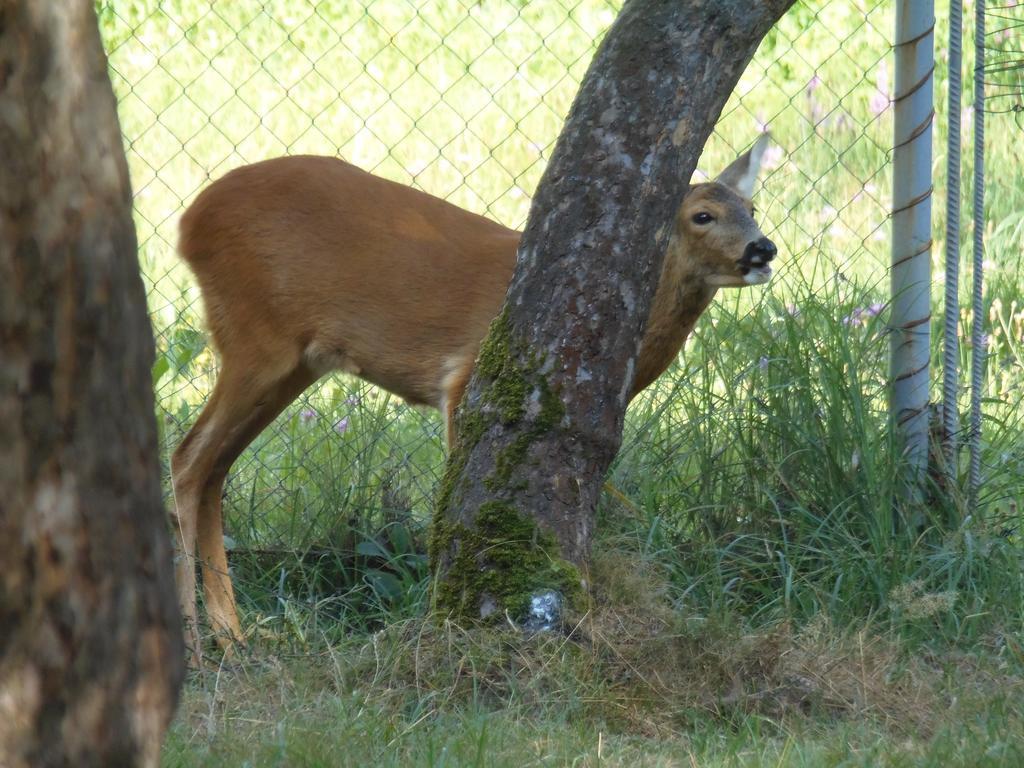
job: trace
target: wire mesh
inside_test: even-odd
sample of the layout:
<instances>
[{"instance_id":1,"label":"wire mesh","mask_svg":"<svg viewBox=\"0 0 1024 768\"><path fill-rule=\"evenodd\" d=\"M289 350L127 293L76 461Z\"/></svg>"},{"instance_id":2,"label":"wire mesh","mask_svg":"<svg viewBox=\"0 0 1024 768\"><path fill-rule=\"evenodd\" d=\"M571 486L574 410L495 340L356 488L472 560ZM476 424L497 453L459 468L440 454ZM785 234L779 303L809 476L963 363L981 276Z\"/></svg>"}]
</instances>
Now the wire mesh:
<instances>
[{"instance_id":1,"label":"wire mesh","mask_svg":"<svg viewBox=\"0 0 1024 768\"><path fill-rule=\"evenodd\" d=\"M165 459L198 414L215 378L216 361L204 335L200 297L190 274L174 255L178 217L200 189L233 167L274 156L301 153L336 155L383 176L417 187L513 227L523 226L532 194L587 65L620 4L601 0L531 3L514 0L451 2L447 0L234 0L97 0L135 193L135 215L158 352L154 373ZM887 287L892 120L890 66L893 8L886 2L828 0L798 4L765 40L723 113L699 167L713 174L769 127L777 144L766 153L757 214L783 254L776 293L784 297L787 284L807 287L840 284L854 276L875 281L882 301ZM307 392L235 462L226 491L227 534L239 548L275 548L347 541L352 528L426 514L444 460L440 420L350 377L334 376Z\"/></svg>"}]
</instances>

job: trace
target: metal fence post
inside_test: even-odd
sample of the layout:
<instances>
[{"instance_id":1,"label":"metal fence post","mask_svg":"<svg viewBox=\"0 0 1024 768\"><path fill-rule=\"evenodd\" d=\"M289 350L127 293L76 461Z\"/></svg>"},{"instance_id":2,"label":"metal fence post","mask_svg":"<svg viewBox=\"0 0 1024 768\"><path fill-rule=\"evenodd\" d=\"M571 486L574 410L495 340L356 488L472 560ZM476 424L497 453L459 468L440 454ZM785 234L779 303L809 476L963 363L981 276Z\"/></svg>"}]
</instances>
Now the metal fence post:
<instances>
[{"instance_id":1,"label":"metal fence post","mask_svg":"<svg viewBox=\"0 0 1024 768\"><path fill-rule=\"evenodd\" d=\"M931 197L932 193L931 154L933 110L934 32L934 0L899 0L896 13L893 184L891 359L891 404L892 424L908 465L907 497L916 497L915 488L928 462L929 406Z\"/></svg>"},{"instance_id":2,"label":"metal fence post","mask_svg":"<svg viewBox=\"0 0 1024 768\"><path fill-rule=\"evenodd\" d=\"M961 169L961 82L962 60L962 0L951 0L950 4L948 109L947 114L948 135L947 148L947 190L945 272L943 391L943 423L942 434L946 472L951 481L955 482L958 472L959 411L958 400L959 378L959 288Z\"/></svg>"},{"instance_id":3,"label":"metal fence post","mask_svg":"<svg viewBox=\"0 0 1024 768\"><path fill-rule=\"evenodd\" d=\"M985 177L984 172L985 50L985 21L986 5L984 0L976 0L975 17L974 111L975 131L974 137L973 208L974 230L973 245L971 391L970 408L970 456L968 486L968 510L971 515L976 512L980 482L980 442L982 423L981 406L986 339L984 332L983 282Z\"/></svg>"}]
</instances>

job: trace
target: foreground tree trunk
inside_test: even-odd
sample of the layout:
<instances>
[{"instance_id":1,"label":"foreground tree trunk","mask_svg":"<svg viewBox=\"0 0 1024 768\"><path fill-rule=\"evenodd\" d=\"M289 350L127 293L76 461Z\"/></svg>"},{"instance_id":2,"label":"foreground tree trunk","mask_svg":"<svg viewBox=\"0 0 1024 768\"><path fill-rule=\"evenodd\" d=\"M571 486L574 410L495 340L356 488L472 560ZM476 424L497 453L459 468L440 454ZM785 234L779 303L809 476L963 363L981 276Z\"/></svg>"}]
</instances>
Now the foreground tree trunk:
<instances>
[{"instance_id":1,"label":"foreground tree trunk","mask_svg":"<svg viewBox=\"0 0 1024 768\"><path fill-rule=\"evenodd\" d=\"M593 515L605 473L620 444L623 419L634 376L638 349L675 215L704 144L732 90L765 34L794 0L673 0L628 0L592 62L534 198L515 273L502 314L494 321L457 418L458 445L450 457L431 530L431 558L435 576L435 606L442 612L470 618L521 613L532 590L551 588L572 596L582 582L578 568L589 554Z\"/></svg>"},{"instance_id":2,"label":"foreground tree trunk","mask_svg":"<svg viewBox=\"0 0 1024 768\"><path fill-rule=\"evenodd\" d=\"M151 377L153 345L139 272L128 175L112 93L91 1L0 0L0 564L0 765L5 767L157 765L161 741L174 709L183 672L183 644L173 587L170 550L161 498Z\"/></svg>"}]
</instances>

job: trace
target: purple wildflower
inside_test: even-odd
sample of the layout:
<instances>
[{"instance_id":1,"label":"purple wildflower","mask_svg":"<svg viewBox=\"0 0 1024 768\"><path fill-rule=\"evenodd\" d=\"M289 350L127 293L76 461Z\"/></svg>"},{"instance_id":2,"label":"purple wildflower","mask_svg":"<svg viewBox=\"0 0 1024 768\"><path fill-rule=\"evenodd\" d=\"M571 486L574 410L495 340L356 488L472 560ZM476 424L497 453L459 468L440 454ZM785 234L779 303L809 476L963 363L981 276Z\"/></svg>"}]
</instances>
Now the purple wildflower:
<instances>
[{"instance_id":1,"label":"purple wildflower","mask_svg":"<svg viewBox=\"0 0 1024 768\"><path fill-rule=\"evenodd\" d=\"M890 103L888 66L884 60L879 64L876 76L876 83L875 90L869 99L869 108L874 115L878 116L888 108Z\"/></svg>"},{"instance_id":2,"label":"purple wildflower","mask_svg":"<svg viewBox=\"0 0 1024 768\"><path fill-rule=\"evenodd\" d=\"M851 117L844 111L839 111L834 120L834 126L837 130L848 129L855 127Z\"/></svg>"},{"instance_id":3,"label":"purple wildflower","mask_svg":"<svg viewBox=\"0 0 1024 768\"><path fill-rule=\"evenodd\" d=\"M306 426L317 420L318 414L313 408L305 408L300 411L299 416L300 423L305 426Z\"/></svg>"},{"instance_id":4,"label":"purple wildflower","mask_svg":"<svg viewBox=\"0 0 1024 768\"><path fill-rule=\"evenodd\" d=\"M888 96L880 91L874 91L869 100L869 108L875 116L881 115L889 106L890 100Z\"/></svg>"},{"instance_id":5,"label":"purple wildflower","mask_svg":"<svg viewBox=\"0 0 1024 768\"><path fill-rule=\"evenodd\" d=\"M866 307L858 307L853 310L850 315L843 318L843 324L849 326L865 326L870 318L877 317L885 308L885 303L874 303Z\"/></svg>"},{"instance_id":6,"label":"purple wildflower","mask_svg":"<svg viewBox=\"0 0 1024 768\"><path fill-rule=\"evenodd\" d=\"M806 86L805 91L808 99L809 109L809 117L812 124L816 126L822 121L825 113L824 107L815 98L814 94L822 84L821 79L816 73Z\"/></svg>"},{"instance_id":7,"label":"purple wildflower","mask_svg":"<svg viewBox=\"0 0 1024 768\"><path fill-rule=\"evenodd\" d=\"M340 435L344 435L349 427L349 418L346 416L341 419L334 424L333 428L336 433Z\"/></svg>"}]
</instances>

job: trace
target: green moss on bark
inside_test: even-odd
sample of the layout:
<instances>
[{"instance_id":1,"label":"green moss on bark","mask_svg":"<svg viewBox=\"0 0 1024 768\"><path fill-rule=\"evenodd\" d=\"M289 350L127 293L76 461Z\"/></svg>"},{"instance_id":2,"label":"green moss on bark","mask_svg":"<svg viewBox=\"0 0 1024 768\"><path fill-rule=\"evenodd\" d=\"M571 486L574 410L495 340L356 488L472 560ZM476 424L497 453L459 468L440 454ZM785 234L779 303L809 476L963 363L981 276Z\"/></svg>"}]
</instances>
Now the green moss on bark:
<instances>
[{"instance_id":1,"label":"green moss on bark","mask_svg":"<svg viewBox=\"0 0 1024 768\"><path fill-rule=\"evenodd\" d=\"M508 445L496 454L494 471L484 482L489 491L495 492L501 489L519 490L510 486L515 470L526 462L529 447L535 440L556 427L564 416L564 407L560 399L552 393L545 379L541 378L539 382L541 412L538 417L527 431L520 434Z\"/></svg>"},{"instance_id":2,"label":"green moss on bark","mask_svg":"<svg viewBox=\"0 0 1024 768\"><path fill-rule=\"evenodd\" d=\"M581 577L576 567L561 558L556 537L540 530L532 519L523 515L508 501L487 501L464 523L448 518L457 499L460 483L468 482L463 473L471 450L494 423L512 424L525 417L531 395L537 398L540 410L526 431L518 435L495 455L494 469L482 482L490 493L514 492L521 489L512 485L528 457L530 444L559 425L565 413L563 404L540 371L544 360L527 354L513 337L507 311L494 320L478 355L477 370L489 384L481 397L482 408L462 408L457 425L458 438L440 485L428 548L433 572L441 571L435 593L435 607L444 614L474 620L481 619L481 607L493 606L497 618L506 610L517 619L525 613L531 596L541 589L555 589L572 604L581 593ZM518 361L527 359L525 367ZM521 476L518 485L526 483Z\"/></svg>"},{"instance_id":3,"label":"green moss on bark","mask_svg":"<svg viewBox=\"0 0 1024 768\"><path fill-rule=\"evenodd\" d=\"M525 616L532 595L544 589L552 589L562 594L568 605L577 603L582 593L582 577L577 568L560 557L558 543L552 535L539 529L533 520L521 514L509 503L489 500L479 508L473 528L460 524L445 524L442 535L447 538L446 544L454 549L450 566L436 590L434 607L444 614L476 619L504 621L504 611L517 620Z\"/></svg>"},{"instance_id":4,"label":"green moss on bark","mask_svg":"<svg viewBox=\"0 0 1024 768\"><path fill-rule=\"evenodd\" d=\"M447 511L450 506L458 484L468 482L463 472L471 448L480 440L485 428L484 419L478 412L465 410L461 415L457 427L457 437L454 448L448 459L440 485L434 509L428 541L428 560L431 572L436 573L450 538L450 524L447 518Z\"/></svg>"},{"instance_id":5,"label":"green moss on bark","mask_svg":"<svg viewBox=\"0 0 1024 768\"><path fill-rule=\"evenodd\" d=\"M477 363L478 370L491 381L486 398L488 404L495 408L499 419L504 424L513 423L522 417L530 387L526 375L515 366L511 329L506 309L492 321L487 337L481 346Z\"/></svg>"},{"instance_id":6,"label":"green moss on bark","mask_svg":"<svg viewBox=\"0 0 1024 768\"><path fill-rule=\"evenodd\" d=\"M516 468L520 466L525 462L528 448L532 440L532 434L528 432L519 435L508 445L497 452L495 456L495 465L493 473L484 480L485 487L493 493L503 489L508 490L519 490L523 484L522 480L518 488L511 487L511 478Z\"/></svg>"}]
</instances>

